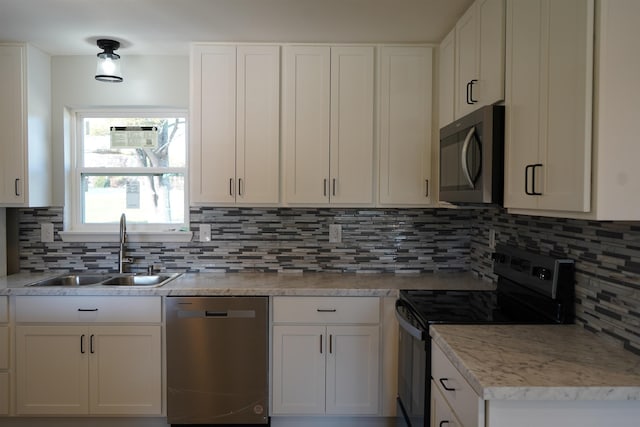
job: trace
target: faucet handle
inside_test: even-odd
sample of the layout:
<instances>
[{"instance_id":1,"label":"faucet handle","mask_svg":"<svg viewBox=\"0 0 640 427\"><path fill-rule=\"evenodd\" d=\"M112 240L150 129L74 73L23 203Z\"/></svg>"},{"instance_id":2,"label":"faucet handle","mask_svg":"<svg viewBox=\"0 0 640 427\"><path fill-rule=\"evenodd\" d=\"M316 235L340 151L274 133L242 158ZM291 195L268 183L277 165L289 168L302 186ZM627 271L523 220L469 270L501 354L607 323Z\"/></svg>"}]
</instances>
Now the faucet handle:
<instances>
[{"instance_id":1,"label":"faucet handle","mask_svg":"<svg viewBox=\"0 0 640 427\"><path fill-rule=\"evenodd\" d=\"M154 275L155 273L160 271L161 266L153 264L150 264L147 268L147 274L150 275Z\"/></svg>"}]
</instances>

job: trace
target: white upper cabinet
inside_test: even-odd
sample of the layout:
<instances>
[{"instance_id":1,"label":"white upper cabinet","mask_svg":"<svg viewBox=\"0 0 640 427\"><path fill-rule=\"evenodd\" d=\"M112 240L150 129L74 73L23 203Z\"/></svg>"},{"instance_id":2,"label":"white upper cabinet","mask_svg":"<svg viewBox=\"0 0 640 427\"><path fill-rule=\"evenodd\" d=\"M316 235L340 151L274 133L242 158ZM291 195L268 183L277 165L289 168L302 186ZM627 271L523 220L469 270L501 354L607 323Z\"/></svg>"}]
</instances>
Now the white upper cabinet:
<instances>
[{"instance_id":1,"label":"white upper cabinet","mask_svg":"<svg viewBox=\"0 0 640 427\"><path fill-rule=\"evenodd\" d=\"M335 204L371 204L373 200L373 152L374 88L374 47L331 47L331 88L330 165L330 203Z\"/></svg>"},{"instance_id":2,"label":"white upper cabinet","mask_svg":"<svg viewBox=\"0 0 640 427\"><path fill-rule=\"evenodd\" d=\"M640 217L640 170L637 163L640 158L640 144L638 140L638 120L640 116L640 85L637 80L640 75L640 55L637 54L640 37L640 27L637 22L640 15L640 2L633 0L602 0L597 3L598 31L597 44L598 60L596 66L595 100L596 98L594 134L592 181L592 217L597 219L639 221Z\"/></svg>"},{"instance_id":3,"label":"white upper cabinet","mask_svg":"<svg viewBox=\"0 0 640 427\"><path fill-rule=\"evenodd\" d=\"M34 47L24 44L0 44L0 127L2 131L0 142L0 206L26 207L28 206L39 207L51 205L51 182L51 96L50 57Z\"/></svg>"},{"instance_id":4,"label":"white upper cabinet","mask_svg":"<svg viewBox=\"0 0 640 427\"><path fill-rule=\"evenodd\" d=\"M504 99L504 85L505 5L504 0L477 0L458 21L455 28L455 120L473 111L482 106L493 104Z\"/></svg>"},{"instance_id":5,"label":"white upper cabinet","mask_svg":"<svg viewBox=\"0 0 640 427\"><path fill-rule=\"evenodd\" d=\"M381 205L428 205L432 200L431 154L432 120L432 47L383 47L379 49L378 115L379 160L378 200Z\"/></svg>"},{"instance_id":6,"label":"white upper cabinet","mask_svg":"<svg viewBox=\"0 0 640 427\"><path fill-rule=\"evenodd\" d=\"M593 62L594 1L576 0L557 1L549 0L509 0L507 4L507 37L505 167L505 207L515 208L586 212L590 210L590 195Z\"/></svg>"},{"instance_id":7,"label":"white upper cabinet","mask_svg":"<svg viewBox=\"0 0 640 427\"><path fill-rule=\"evenodd\" d=\"M640 171L637 160L640 156L640 146L637 142L637 119L640 115L640 86L636 83L640 70L640 57L630 52L636 52L640 31L637 20L640 15L640 3L634 0L568 1L508 0L506 119L506 148L505 205L514 213L599 220L638 221L640 215Z\"/></svg>"},{"instance_id":8,"label":"white upper cabinet","mask_svg":"<svg viewBox=\"0 0 640 427\"><path fill-rule=\"evenodd\" d=\"M373 47L286 46L284 50L283 99L283 130L285 199L288 204L368 205L373 203Z\"/></svg>"},{"instance_id":9,"label":"white upper cabinet","mask_svg":"<svg viewBox=\"0 0 640 427\"><path fill-rule=\"evenodd\" d=\"M441 41L439 48L438 73L439 83L439 128L443 127L455 120L455 28Z\"/></svg>"},{"instance_id":10,"label":"white upper cabinet","mask_svg":"<svg viewBox=\"0 0 640 427\"><path fill-rule=\"evenodd\" d=\"M191 202L195 204L277 204L279 200L279 99L280 91L279 46L241 46L194 44L191 53L191 129L190 174Z\"/></svg>"}]
</instances>

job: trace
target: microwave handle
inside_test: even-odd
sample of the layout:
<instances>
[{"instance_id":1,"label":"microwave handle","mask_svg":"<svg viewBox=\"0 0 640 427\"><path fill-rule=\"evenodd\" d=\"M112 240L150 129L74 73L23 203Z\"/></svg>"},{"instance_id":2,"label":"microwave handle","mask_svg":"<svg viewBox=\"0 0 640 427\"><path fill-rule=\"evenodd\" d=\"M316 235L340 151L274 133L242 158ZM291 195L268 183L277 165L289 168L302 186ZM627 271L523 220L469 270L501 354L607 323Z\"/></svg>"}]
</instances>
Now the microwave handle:
<instances>
[{"instance_id":1,"label":"microwave handle","mask_svg":"<svg viewBox=\"0 0 640 427\"><path fill-rule=\"evenodd\" d=\"M473 189L476 187L470 173L468 164L467 160L467 156L472 137L475 131L475 127L472 127L469 131L464 141L463 146L461 152L461 160L462 170L467 181L470 187Z\"/></svg>"}]
</instances>

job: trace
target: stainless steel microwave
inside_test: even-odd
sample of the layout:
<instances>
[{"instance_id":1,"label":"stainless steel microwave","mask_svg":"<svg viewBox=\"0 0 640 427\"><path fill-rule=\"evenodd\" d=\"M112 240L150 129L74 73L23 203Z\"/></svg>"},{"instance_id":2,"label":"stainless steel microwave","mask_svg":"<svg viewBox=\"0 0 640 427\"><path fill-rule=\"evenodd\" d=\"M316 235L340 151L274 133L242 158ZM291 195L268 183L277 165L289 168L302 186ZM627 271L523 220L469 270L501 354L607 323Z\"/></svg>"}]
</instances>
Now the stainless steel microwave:
<instances>
[{"instance_id":1,"label":"stainless steel microwave","mask_svg":"<svg viewBox=\"0 0 640 427\"><path fill-rule=\"evenodd\" d=\"M501 204L503 200L504 152L504 106L484 106L440 129L440 169L439 190L440 200L453 203L478 203Z\"/></svg>"}]
</instances>

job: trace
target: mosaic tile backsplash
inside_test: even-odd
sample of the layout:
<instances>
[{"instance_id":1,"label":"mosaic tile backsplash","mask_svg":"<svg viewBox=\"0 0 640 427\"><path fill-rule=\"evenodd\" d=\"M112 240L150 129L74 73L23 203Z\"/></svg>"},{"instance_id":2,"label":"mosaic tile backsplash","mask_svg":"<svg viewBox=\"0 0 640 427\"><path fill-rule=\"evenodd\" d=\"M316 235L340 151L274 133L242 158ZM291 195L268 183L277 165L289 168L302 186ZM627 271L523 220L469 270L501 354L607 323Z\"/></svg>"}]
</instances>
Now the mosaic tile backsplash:
<instances>
[{"instance_id":1,"label":"mosaic tile backsplash","mask_svg":"<svg viewBox=\"0 0 640 427\"><path fill-rule=\"evenodd\" d=\"M488 246L490 228L496 230L496 241L513 245L540 253L566 257L574 260L576 269L576 321L589 330L611 338L622 344L625 348L640 355L640 222L604 222L511 215L500 209L478 210L472 233L470 253L472 269L477 275L494 278L492 272L491 252Z\"/></svg>"},{"instance_id":2,"label":"mosaic tile backsplash","mask_svg":"<svg viewBox=\"0 0 640 427\"><path fill-rule=\"evenodd\" d=\"M149 264L161 264L167 271L186 272L254 271L271 272L296 271L372 272L419 273L441 271L464 271L470 268L469 250L470 246L471 217L468 211L405 209L367 209L209 208L192 208L190 213L191 229L195 233L191 243L128 243L126 255L134 258L133 271L145 271ZM22 209L18 212L20 272L96 270L109 272L116 271L119 245L115 243L64 243L56 233L54 243L40 243L40 222L52 222L56 232L62 230L63 213L61 208ZM196 242L200 224L211 224L212 242ZM342 228L342 243L329 243L329 224L340 224Z\"/></svg>"},{"instance_id":3,"label":"mosaic tile backsplash","mask_svg":"<svg viewBox=\"0 0 640 427\"><path fill-rule=\"evenodd\" d=\"M302 271L421 273L470 270L487 280L494 280L489 245L489 230L495 229L497 241L548 254L563 255L576 260L576 320L587 329L611 338L640 356L640 222L602 222L547 218L507 214L505 210L495 208L474 210L410 209L192 208L190 213L191 227L194 232L194 241L187 243L129 243L128 254L136 260L132 271L144 271L149 264L160 264L168 271L194 272L245 271L283 272ZM40 243L40 222L53 222L56 232L62 230L62 208L44 209L22 209L18 211L20 270L25 272L56 271L116 271L118 247L117 243L63 243L57 235L53 244ZM200 224L212 224L212 242L195 242ZM329 243L328 230L330 224L342 224L342 243Z\"/></svg>"}]
</instances>

